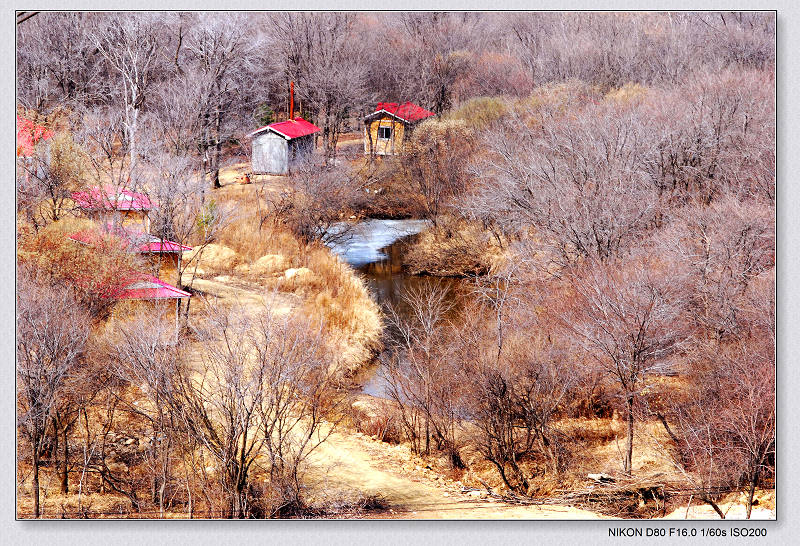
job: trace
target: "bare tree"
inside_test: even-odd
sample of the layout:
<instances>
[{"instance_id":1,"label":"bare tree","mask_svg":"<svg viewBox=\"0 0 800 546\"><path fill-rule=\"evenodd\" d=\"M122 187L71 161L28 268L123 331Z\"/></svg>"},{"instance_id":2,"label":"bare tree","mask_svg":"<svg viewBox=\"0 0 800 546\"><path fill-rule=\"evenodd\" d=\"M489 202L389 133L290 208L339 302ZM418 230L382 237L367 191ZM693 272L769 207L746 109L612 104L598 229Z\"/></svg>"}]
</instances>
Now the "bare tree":
<instances>
[{"instance_id":1,"label":"bare tree","mask_svg":"<svg viewBox=\"0 0 800 546\"><path fill-rule=\"evenodd\" d=\"M240 517L280 515L301 508L301 476L308 454L324 441L333 429L324 419L332 401L332 371L318 330L273 316L268 308L254 317L216 312L211 315L206 333L207 349L198 368L184 363L178 371L174 407L180 412L190 432L220 466L221 482L226 499L228 517ZM275 497L270 504L269 492L260 492L251 477L255 467L266 468Z\"/></svg>"},{"instance_id":2,"label":"bare tree","mask_svg":"<svg viewBox=\"0 0 800 546\"><path fill-rule=\"evenodd\" d=\"M558 111L547 108L526 118L517 118L509 125L515 127L515 132L496 131L487 137L486 144L492 151L492 157L477 169L486 182L477 190L473 205L478 216L501 223L508 232L524 232L533 226L540 234L538 245L560 264L567 264L583 257L607 260L629 248L648 227L658 209L658 198L641 166L646 148L644 127L632 109L605 104L583 108L578 114L565 118Z\"/></svg>"},{"instance_id":3,"label":"bare tree","mask_svg":"<svg viewBox=\"0 0 800 546\"><path fill-rule=\"evenodd\" d=\"M283 60L285 78L296 82L303 109L309 111L313 121L321 125L326 161L335 157L338 138L346 120L360 111L371 100L365 84L367 72L364 60L366 46L357 15L352 13L302 13L276 14L269 19L277 51Z\"/></svg>"},{"instance_id":4,"label":"bare tree","mask_svg":"<svg viewBox=\"0 0 800 546\"><path fill-rule=\"evenodd\" d=\"M619 262L588 264L585 270L568 276L570 305L565 306L561 321L563 328L575 335L577 344L617 385L619 397L624 401L627 435L624 457L624 473L630 475L632 468L635 405L650 376L668 370L668 357L677 351L688 333L681 318L685 297L678 274L659 271L663 266L642 259L626 264Z\"/></svg>"},{"instance_id":5,"label":"bare tree","mask_svg":"<svg viewBox=\"0 0 800 546\"><path fill-rule=\"evenodd\" d=\"M401 409L402 425L414 451L428 455L433 447L445 452L455 468L464 466L459 454L459 443L456 437L459 413L458 365L446 349L448 314L454 306L448 286L440 281L410 288L401 297L401 307L388 306L388 319L394 331L395 348L389 365L388 392Z\"/></svg>"},{"instance_id":6,"label":"bare tree","mask_svg":"<svg viewBox=\"0 0 800 546\"><path fill-rule=\"evenodd\" d=\"M542 338L534 339L512 335L506 344L499 360L489 351L482 352L480 357L467 363L467 377L473 387L468 400L469 414L478 428L477 446L481 454L496 467L505 485L515 493L530 494L533 484L531 479L546 472L556 477L564 468L566 448L563 436L554 424L563 404L568 401L578 381L579 374L569 370L563 364L569 353ZM541 469L536 468L541 461Z\"/></svg>"},{"instance_id":7,"label":"bare tree","mask_svg":"<svg viewBox=\"0 0 800 546\"><path fill-rule=\"evenodd\" d=\"M775 474L775 337L771 326L774 322L774 298L770 297L772 279L767 277L753 299L757 304L749 308L748 327L740 330L735 338L722 341L698 337L685 373L690 380L690 387L684 392L663 392L661 396L664 415L658 414L675 445L676 453L665 449L671 461L690 485L697 489L699 498L713 507L721 518L725 516L716 503L719 496L733 488L744 488L747 494L747 517L750 517L755 490Z\"/></svg>"},{"instance_id":8,"label":"bare tree","mask_svg":"<svg viewBox=\"0 0 800 546\"><path fill-rule=\"evenodd\" d=\"M547 316L539 317L535 309L542 298L535 295L535 290L522 281L518 265L514 264L500 272L495 273L478 285L479 300L475 306L462 314L464 322L453 344L465 371L465 382L470 385L463 402L470 419L477 425L476 444L481 454L496 467L504 483L512 492L526 495L535 490L533 478L547 475L558 476L566 467L569 451L565 436L554 424L572 398L583 375L580 367L564 365L573 358L568 343L558 338Z\"/></svg>"},{"instance_id":9,"label":"bare tree","mask_svg":"<svg viewBox=\"0 0 800 546\"><path fill-rule=\"evenodd\" d=\"M657 94L648 100L653 146L643 164L660 195L669 196L673 202L681 203L691 199L707 203L724 194L732 194L744 198L755 198L770 204L774 202L775 103L771 93L773 76L769 72L753 71L726 71L693 78L683 86Z\"/></svg>"},{"instance_id":10,"label":"bare tree","mask_svg":"<svg viewBox=\"0 0 800 546\"><path fill-rule=\"evenodd\" d=\"M180 441L179 432L174 413L169 403L175 395L175 377L177 368L182 358L182 345L175 339L174 327L162 308L151 311L141 311L116 326L111 343L113 372L122 382L144 395L131 402L132 397L130 391L120 398L120 409L148 423L149 429L147 463L152 466L151 493L153 502L158 504L160 517L164 517L167 488L177 467L176 450Z\"/></svg>"},{"instance_id":11,"label":"bare tree","mask_svg":"<svg viewBox=\"0 0 800 546\"><path fill-rule=\"evenodd\" d=\"M17 27L18 46L17 51L17 100L28 109L42 115L67 107L94 102L102 99L105 91L104 69L101 54L97 51L91 38L92 18L90 14L76 12L42 13Z\"/></svg>"},{"instance_id":12,"label":"bare tree","mask_svg":"<svg viewBox=\"0 0 800 546\"><path fill-rule=\"evenodd\" d=\"M83 124L75 134L75 139L83 152L86 175L96 187L109 194L107 199L113 199L124 190L139 191L144 187L141 165L135 161L126 160L126 156L134 153L131 149L130 142L126 136L127 124L123 114L109 107L98 107L82 112Z\"/></svg>"},{"instance_id":13,"label":"bare tree","mask_svg":"<svg viewBox=\"0 0 800 546\"><path fill-rule=\"evenodd\" d=\"M181 287L192 288L199 262L206 247L217 239L233 217L233 213L228 207L219 204L210 194L202 177L196 170L196 164L193 158L158 150L148 154L147 167L159 175L151 181L145 193L158 205L150 214L150 232L163 240L169 240L185 246L193 246L193 253L187 258L178 258L175 283ZM186 301L185 305L181 303L184 319L188 318L190 302Z\"/></svg>"},{"instance_id":14,"label":"bare tree","mask_svg":"<svg viewBox=\"0 0 800 546\"><path fill-rule=\"evenodd\" d=\"M692 286L689 302L692 312L692 319L718 339L737 335L741 328L747 326L743 305L751 282L775 266L775 252L774 211L755 200L742 201L731 196L722 196L708 206L688 206L675 213L672 224L661 230L654 238L653 252L661 254L685 271Z\"/></svg>"},{"instance_id":15,"label":"bare tree","mask_svg":"<svg viewBox=\"0 0 800 546\"><path fill-rule=\"evenodd\" d=\"M20 432L30 444L33 477L34 517L40 517L39 471L41 451L59 401L64 394L63 389L71 374L75 373L88 336L89 316L67 289L46 284L23 269L20 273L17 301L17 365L19 417L18 424Z\"/></svg>"},{"instance_id":16,"label":"bare tree","mask_svg":"<svg viewBox=\"0 0 800 546\"><path fill-rule=\"evenodd\" d=\"M246 31L248 24L244 16L237 14L222 18L214 14L198 15L198 19L187 33L184 46L188 60L183 69L187 74L191 74L190 83L200 92L195 92L198 96L197 112L200 122L200 151L205 172L209 175L214 188L220 187L219 174L222 146L231 136L232 130L227 124L227 118L236 112L234 102L247 94L246 87L254 83L247 75L255 72L256 54L260 46Z\"/></svg>"},{"instance_id":17,"label":"bare tree","mask_svg":"<svg viewBox=\"0 0 800 546\"><path fill-rule=\"evenodd\" d=\"M376 52L386 65L383 73L379 72L381 78L387 78L392 85L391 93L396 101L410 100L441 114L453 105L458 80L468 73L473 61L470 51L481 35L482 14L429 12L425 13L403 13L396 19L385 19L386 28L384 33L390 40L391 47Z\"/></svg>"},{"instance_id":18,"label":"bare tree","mask_svg":"<svg viewBox=\"0 0 800 546\"><path fill-rule=\"evenodd\" d=\"M92 35L92 41L119 79L122 102L122 115L125 139L129 156L129 170L135 172L139 152L137 140L140 113L150 92L154 73L160 60L160 35L162 20L157 14L120 14L104 16L97 28Z\"/></svg>"}]
</instances>

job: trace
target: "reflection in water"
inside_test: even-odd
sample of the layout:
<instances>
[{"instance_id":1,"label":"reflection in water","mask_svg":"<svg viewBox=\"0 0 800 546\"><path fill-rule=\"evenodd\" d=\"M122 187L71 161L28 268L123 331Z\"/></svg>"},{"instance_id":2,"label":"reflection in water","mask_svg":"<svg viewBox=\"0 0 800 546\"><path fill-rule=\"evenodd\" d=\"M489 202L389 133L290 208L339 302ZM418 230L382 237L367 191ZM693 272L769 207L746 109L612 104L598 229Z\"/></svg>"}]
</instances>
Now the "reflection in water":
<instances>
[{"instance_id":1,"label":"reflection in water","mask_svg":"<svg viewBox=\"0 0 800 546\"><path fill-rule=\"evenodd\" d=\"M366 283L374 298L383 309L390 303L402 316L405 310L401 298L405 290L430 282L429 277L409 275L403 272L402 263L404 254L416 235L428 226L428 222L424 220L368 220L356 226L347 242L330 244L332 251L340 256L364 276ZM356 380L363 385L362 392L376 397L387 397L386 381L382 372L382 365L377 363L365 370ZM442 279L436 282L443 282L451 288L451 297L454 299L465 281L458 279Z\"/></svg>"}]
</instances>

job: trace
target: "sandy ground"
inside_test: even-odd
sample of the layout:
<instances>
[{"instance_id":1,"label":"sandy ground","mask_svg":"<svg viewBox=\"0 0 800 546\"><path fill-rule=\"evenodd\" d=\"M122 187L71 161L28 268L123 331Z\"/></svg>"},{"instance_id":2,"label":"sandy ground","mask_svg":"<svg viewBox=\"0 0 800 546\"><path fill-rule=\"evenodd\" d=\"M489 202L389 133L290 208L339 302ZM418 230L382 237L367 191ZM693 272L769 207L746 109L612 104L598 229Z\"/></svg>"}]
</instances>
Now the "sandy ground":
<instances>
[{"instance_id":1,"label":"sandy ground","mask_svg":"<svg viewBox=\"0 0 800 546\"><path fill-rule=\"evenodd\" d=\"M664 517L664 519L720 519L718 515L710 505L692 505L687 512L686 507L679 508ZM746 519L746 508L744 504L738 503L721 503L720 508L725 515L726 520L742 520ZM762 508L754 505L751 512L751 520L776 520L776 512L774 509Z\"/></svg>"},{"instance_id":2,"label":"sandy ground","mask_svg":"<svg viewBox=\"0 0 800 546\"><path fill-rule=\"evenodd\" d=\"M406 446L390 446L359 434L347 434L335 433L312 454L311 459L315 469L309 476L314 485L331 489L356 490L367 494L378 495L389 505L389 511L372 515L377 518L404 519L596 519L603 517L593 512L562 506L520 506L507 504L481 497L479 492L462 493L460 486L424 469L409 471L403 469L414 463Z\"/></svg>"}]
</instances>

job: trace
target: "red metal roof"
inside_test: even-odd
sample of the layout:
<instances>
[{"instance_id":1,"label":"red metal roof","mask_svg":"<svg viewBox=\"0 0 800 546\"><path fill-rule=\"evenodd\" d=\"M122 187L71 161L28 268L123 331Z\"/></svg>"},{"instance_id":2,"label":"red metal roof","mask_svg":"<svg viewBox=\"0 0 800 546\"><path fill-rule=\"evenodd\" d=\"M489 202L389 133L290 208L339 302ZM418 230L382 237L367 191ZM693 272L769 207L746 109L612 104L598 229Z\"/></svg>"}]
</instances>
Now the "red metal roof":
<instances>
[{"instance_id":1,"label":"red metal roof","mask_svg":"<svg viewBox=\"0 0 800 546\"><path fill-rule=\"evenodd\" d=\"M138 247L138 252L143 253L173 253L184 252L192 250L192 247L186 246L172 241L156 239L157 240L146 243Z\"/></svg>"},{"instance_id":2,"label":"red metal roof","mask_svg":"<svg viewBox=\"0 0 800 546\"><path fill-rule=\"evenodd\" d=\"M288 120L280 122L276 122L260 128L247 135L252 138L253 136L266 130L272 131L289 140L309 135L317 132L321 130L320 128L300 117L297 117L293 120Z\"/></svg>"},{"instance_id":3,"label":"red metal roof","mask_svg":"<svg viewBox=\"0 0 800 546\"><path fill-rule=\"evenodd\" d=\"M102 188L94 187L88 191L78 192L73 192L72 197L80 208L90 210L95 210L102 209L107 210L138 211L146 211L155 208L156 204L145 194L124 189L118 191L113 186L107 185Z\"/></svg>"},{"instance_id":4,"label":"red metal roof","mask_svg":"<svg viewBox=\"0 0 800 546\"><path fill-rule=\"evenodd\" d=\"M394 103L388 103L380 102L377 107L374 113L366 117L371 117L382 111L394 116L406 122L415 122L428 117L434 116L435 114L411 102L407 102L402 104Z\"/></svg>"},{"instance_id":5,"label":"red metal roof","mask_svg":"<svg viewBox=\"0 0 800 546\"><path fill-rule=\"evenodd\" d=\"M150 234L141 231L128 229L120 226L114 226L110 224L105 227L109 234L119 238L130 246L132 251L140 253L175 253L188 251L192 250L192 247L183 245L173 241L163 240ZM100 231L95 229L87 229L71 235L69 238L78 242L89 245L96 245L102 241L102 235Z\"/></svg>"},{"instance_id":6,"label":"red metal roof","mask_svg":"<svg viewBox=\"0 0 800 546\"><path fill-rule=\"evenodd\" d=\"M54 133L42 125L33 123L31 120L17 116L16 118L17 136L17 145L16 152L17 156L21 156L25 157L33 154L35 144L41 140L45 140L51 138Z\"/></svg>"},{"instance_id":7,"label":"red metal roof","mask_svg":"<svg viewBox=\"0 0 800 546\"><path fill-rule=\"evenodd\" d=\"M135 273L127 280L122 283L119 289L115 291L113 298L126 300L135 299L149 300L166 299L179 299L191 297L191 294L182 290L163 281L152 275L141 273Z\"/></svg>"}]
</instances>

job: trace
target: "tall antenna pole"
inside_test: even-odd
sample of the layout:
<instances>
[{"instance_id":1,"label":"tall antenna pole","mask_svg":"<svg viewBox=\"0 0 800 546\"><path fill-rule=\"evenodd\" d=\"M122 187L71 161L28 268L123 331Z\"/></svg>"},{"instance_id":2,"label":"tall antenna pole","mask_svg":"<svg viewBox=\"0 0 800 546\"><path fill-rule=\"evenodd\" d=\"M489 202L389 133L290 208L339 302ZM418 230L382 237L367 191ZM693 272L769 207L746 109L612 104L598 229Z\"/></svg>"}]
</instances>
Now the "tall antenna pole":
<instances>
[{"instance_id":1,"label":"tall antenna pole","mask_svg":"<svg viewBox=\"0 0 800 546\"><path fill-rule=\"evenodd\" d=\"M294 83L292 80L290 83L290 99L289 118L290 120L294 120Z\"/></svg>"}]
</instances>

